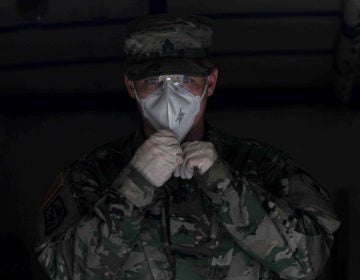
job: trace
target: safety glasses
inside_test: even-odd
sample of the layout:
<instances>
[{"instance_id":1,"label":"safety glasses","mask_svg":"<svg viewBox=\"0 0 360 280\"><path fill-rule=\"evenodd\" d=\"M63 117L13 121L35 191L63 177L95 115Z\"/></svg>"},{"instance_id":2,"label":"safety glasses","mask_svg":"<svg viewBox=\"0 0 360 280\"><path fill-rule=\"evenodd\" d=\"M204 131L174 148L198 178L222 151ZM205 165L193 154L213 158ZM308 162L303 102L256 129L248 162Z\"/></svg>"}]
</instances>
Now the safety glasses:
<instances>
[{"instance_id":1,"label":"safety glasses","mask_svg":"<svg viewBox=\"0 0 360 280\"><path fill-rule=\"evenodd\" d=\"M149 77L139 80L133 81L133 84L137 92L140 96L143 96L153 92L162 87L166 82L170 82L174 85L185 89L195 95L201 95L203 90L206 85L207 81L207 77L197 77L184 75L180 75L176 74L177 75L164 75Z\"/></svg>"}]
</instances>

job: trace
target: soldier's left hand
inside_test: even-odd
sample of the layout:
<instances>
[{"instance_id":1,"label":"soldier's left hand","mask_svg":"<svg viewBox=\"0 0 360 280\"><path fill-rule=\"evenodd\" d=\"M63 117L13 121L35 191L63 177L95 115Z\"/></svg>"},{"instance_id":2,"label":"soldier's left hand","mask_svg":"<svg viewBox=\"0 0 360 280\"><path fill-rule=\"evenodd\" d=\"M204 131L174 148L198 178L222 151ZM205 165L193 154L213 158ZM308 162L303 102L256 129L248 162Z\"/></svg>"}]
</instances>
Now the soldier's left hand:
<instances>
[{"instance_id":1,"label":"soldier's left hand","mask_svg":"<svg viewBox=\"0 0 360 280\"><path fill-rule=\"evenodd\" d=\"M183 163L177 166L177 167L173 173L175 177L180 177L183 179L189 179L193 177L195 169L200 174L198 175L203 175L213 164L217 160L218 156L214 146L211 142L197 141L192 142L186 142L181 145L183 153Z\"/></svg>"}]
</instances>

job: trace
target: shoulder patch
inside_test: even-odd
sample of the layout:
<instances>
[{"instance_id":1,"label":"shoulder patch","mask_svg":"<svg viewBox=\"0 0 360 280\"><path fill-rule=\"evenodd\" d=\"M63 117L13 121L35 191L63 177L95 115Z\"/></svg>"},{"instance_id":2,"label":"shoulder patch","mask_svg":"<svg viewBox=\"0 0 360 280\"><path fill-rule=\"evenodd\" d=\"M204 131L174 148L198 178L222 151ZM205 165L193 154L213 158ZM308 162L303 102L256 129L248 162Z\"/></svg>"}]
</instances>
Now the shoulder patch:
<instances>
[{"instance_id":1,"label":"shoulder patch","mask_svg":"<svg viewBox=\"0 0 360 280\"><path fill-rule=\"evenodd\" d=\"M39 234L40 242L43 243L62 233L66 232L66 231L81 219L78 209L74 200L72 194L70 187L66 185L64 180L63 173L61 173L56 179L53 186L48 194L47 194L40 212L39 223Z\"/></svg>"},{"instance_id":2,"label":"shoulder patch","mask_svg":"<svg viewBox=\"0 0 360 280\"><path fill-rule=\"evenodd\" d=\"M43 210L45 229L45 235L47 235L57 228L59 226L66 216L66 210L64 202L62 197L61 196L57 196L51 203L50 205Z\"/></svg>"}]
</instances>

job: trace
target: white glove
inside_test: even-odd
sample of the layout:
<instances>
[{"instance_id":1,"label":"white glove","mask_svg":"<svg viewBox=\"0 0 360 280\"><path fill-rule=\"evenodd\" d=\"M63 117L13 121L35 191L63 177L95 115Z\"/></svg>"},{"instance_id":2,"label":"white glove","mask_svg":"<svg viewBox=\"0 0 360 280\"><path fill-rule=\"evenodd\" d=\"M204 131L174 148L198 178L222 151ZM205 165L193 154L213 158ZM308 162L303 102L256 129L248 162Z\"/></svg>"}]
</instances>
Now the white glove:
<instances>
[{"instance_id":1,"label":"white glove","mask_svg":"<svg viewBox=\"0 0 360 280\"><path fill-rule=\"evenodd\" d=\"M217 160L218 156L216 150L211 142L197 141L192 142L187 142L182 144L181 147L183 152L183 156L184 162L175 169L174 174L175 177L180 177L183 179L191 179L194 174L194 170L197 169L199 173L199 175L203 175L213 164Z\"/></svg>"},{"instance_id":2,"label":"white glove","mask_svg":"<svg viewBox=\"0 0 360 280\"><path fill-rule=\"evenodd\" d=\"M135 153L130 163L148 182L158 187L162 186L171 176L176 167L183 162L182 151L179 143L175 136L172 132L164 130L160 130L149 137L138 149Z\"/></svg>"}]
</instances>

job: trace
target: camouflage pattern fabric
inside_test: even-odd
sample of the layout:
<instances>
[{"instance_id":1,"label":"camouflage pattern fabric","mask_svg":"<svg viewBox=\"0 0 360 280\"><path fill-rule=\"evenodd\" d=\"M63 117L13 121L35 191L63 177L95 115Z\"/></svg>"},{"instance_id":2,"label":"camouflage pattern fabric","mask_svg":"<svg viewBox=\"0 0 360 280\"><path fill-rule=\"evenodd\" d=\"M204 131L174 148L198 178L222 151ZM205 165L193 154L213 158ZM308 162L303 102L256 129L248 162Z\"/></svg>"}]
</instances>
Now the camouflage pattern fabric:
<instances>
[{"instance_id":1,"label":"camouflage pattern fabric","mask_svg":"<svg viewBox=\"0 0 360 280\"><path fill-rule=\"evenodd\" d=\"M188 180L172 177L160 188L153 187L146 181L128 164L136 150L145 139L141 129L128 136L101 146L67 167L56 181L54 188L39 215L47 218L40 218L39 230L40 240L37 248L40 262L51 279L63 280L68 279L227 279L265 280L286 279L313 279L320 274L329 256L333 240L333 234L340 224L325 190L307 173L295 166L291 158L283 152L269 145L250 139L242 139L228 136L206 124L205 141L212 141L220 157L205 174ZM72 201L59 203L59 197ZM71 192L71 197L64 195Z\"/></svg>"},{"instance_id":2,"label":"camouflage pattern fabric","mask_svg":"<svg viewBox=\"0 0 360 280\"><path fill-rule=\"evenodd\" d=\"M193 76L208 76L215 65L209 60L212 34L211 21L207 18L199 16L184 16L169 14L159 14L157 15L149 15L135 19L128 24L125 32L124 49L127 61L126 66L126 73L130 80L136 80L151 76L163 74L178 74L180 73Z\"/></svg>"},{"instance_id":3,"label":"camouflage pattern fabric","mask_svg":"<svg viewBox=\"0 0 360 280\"><path fill-rule=\"evenodd\" d=\"M344 103L348 103L351 99L360 61L360 19L360 0L344 0L344 6L342 28L338 45L335 68L336 72L335 83L335 92L338 98Z\"/></svg>"}]
</instances>

